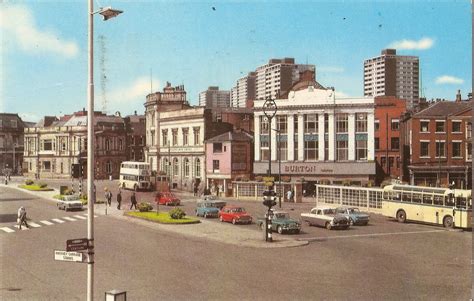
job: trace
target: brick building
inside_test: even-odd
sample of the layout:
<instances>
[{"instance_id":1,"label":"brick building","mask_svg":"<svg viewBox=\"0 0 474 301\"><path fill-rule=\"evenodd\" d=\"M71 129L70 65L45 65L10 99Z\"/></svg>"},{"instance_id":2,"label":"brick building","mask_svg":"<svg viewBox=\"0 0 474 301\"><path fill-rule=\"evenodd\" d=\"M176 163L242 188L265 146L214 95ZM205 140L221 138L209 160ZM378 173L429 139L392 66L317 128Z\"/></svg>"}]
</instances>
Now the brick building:
<instances>
[{"instance_id":1,"label":"brick building","mask_svg":"<svg viewBox=\"0 0 474 301\"><path fill-rule=\"evenodd\" d=\"M14 174L21 173L22 169L23 155L23 142L24 128L29 126L17 114L5 113L0 113L0 174Z\"/></svg>"},{"instance_id":2,"label":"brick building","mask_svg":"<svg viewBox=\"0 0 474 301\"><path fill-rule=\"evenodd\" d=\"M406 111L406 101L393 96L380 96L375 98L375 127L374 125L376 172L376 185L380 184L385 179L389 178L396 179L401 178L402 174L401 150L400 125L400 119Z\"/></svg>"},{"instance_id":3,"label":"brick building","mask_svg":"<svg viewBox=\"0 0 474 301\"><path fill-rule=\"evenodd\" d=\"M135 114L124 117L124 123L125 121L127 135L126 140L127 161L137 161L144 162L145 160L144 147L145 149L145 135L146 131L145 126L145 115L137 115L137 112L135 110Z\"/></svg>"},{"instance_id":4,"label":"brick building","mask_svg":"<svg viewBox=\"0 0 474 301\"><path fill-rule=\"evenodd\" d=\"M439 101L428 108L413 115L406 117L403 123L403 130L406 134L405 144L409 143L402 153L403 160L409 162L404 176L411 184L433 186L446 186L454 182L456 188L466 187L470 188L472 180L472 101L462 101L459 91L455 101Z\"/></svg>"}]
</instances>

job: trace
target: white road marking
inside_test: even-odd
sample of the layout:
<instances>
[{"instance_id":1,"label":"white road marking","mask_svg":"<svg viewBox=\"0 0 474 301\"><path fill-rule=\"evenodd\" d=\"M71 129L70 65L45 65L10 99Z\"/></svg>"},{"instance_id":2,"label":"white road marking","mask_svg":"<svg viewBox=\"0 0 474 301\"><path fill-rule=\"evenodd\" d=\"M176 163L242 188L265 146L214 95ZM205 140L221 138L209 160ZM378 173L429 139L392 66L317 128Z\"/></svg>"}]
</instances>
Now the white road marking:
<instances>
[{"instance_id":1,"label":"white road marking","mask_svg":"<svg viewBox=\"0 0 474 301\"><path fill-rule=\"evenodd\" d=\"M94 218L97 218L99 216L95 215L94 214ZM87 212L86 214L83 215L88 216Z\"/></svg>"},{"instance_id":2,"label":"white road marking","mask_svg":"<svg viewBox=\"0 0 474 301\"><path fill-rule=\"evenodd\" d=\"M44 220L43 221L39 221L42 223L46 225L51 225L55 224L48 221Z\"/></svg>"},{"instance_id":3,"label":"white road marking","mask_svg":"<svg viewBox=\"0 0 474 301\"><path fill-rule=\"evenodd\" d=\"M23 230L27 230L29 229L25 226L22 226L22 230L21 228L22 232ZM19 225L15 225L14 227L18 229L19 229Z\"/></svg>"},{"instance_id":4,"label":"white road marking","mask_svg":"<svg viewBox=\"0 0 474 301\"><path fill-rule=\"evenodd\" d=\"M348 238L364 237L381 236L397 235L410 234L432 233L441 232L445 232L447 231L443 229L444 230L419 231L405 232L380 233L366 234L346 235L337 236L325 237L318 237L303 239L304 240L312 241L323 240L331 239Z\"/></svg>"},{"instance_id":5,"label":"white road marking","mask_svg":"<svg viewBox=\"0 0 474 301\"><path fill-rule=\"evenodd\" d=\"M13 230L7 227L4 227L0 228L0 230L4 230L2 231L9 233L15 232L15 230Z\"/></svg>"},{"instance_id":6,"label":"white road marking","mask_svg":"<svg viewBox=\"0 0 474 301\"><path fill-rule=\"evenodd\" d=\"M42 226L38 224L33 222L30 222L28 225L34 228L37 228Z\"/></svg>"},{"instance_id":7,"label":"white road marking","mask_svg":"<svg viewBox=\"0 0 474 301\"><path fill-rule=\"evenodd\" d=\"M63 219L70 221L76 221L78 220L70 217L63 217Z\"/></svg>"},{"instance_id":8,"label":"white road marking","mask_svg":"<svg viewBox=\"0 0 474 301\"><path fill-rule=\"evenodd\" d=\"M55 221L54 222L58 223L62 223L66 222L60 219L56 218L51 220Z\"/></svg>"},{"instance_id":9,"label":"white road marking","mask_svg":"<svg viewBox=\"0 0 474 301\"><path fill-rule=\"evenodd\" d=\"M83 219L88 219L86 217L79 215L74 215L75 218L81 219L85 220Z\"/></svg>"}]
</instances>

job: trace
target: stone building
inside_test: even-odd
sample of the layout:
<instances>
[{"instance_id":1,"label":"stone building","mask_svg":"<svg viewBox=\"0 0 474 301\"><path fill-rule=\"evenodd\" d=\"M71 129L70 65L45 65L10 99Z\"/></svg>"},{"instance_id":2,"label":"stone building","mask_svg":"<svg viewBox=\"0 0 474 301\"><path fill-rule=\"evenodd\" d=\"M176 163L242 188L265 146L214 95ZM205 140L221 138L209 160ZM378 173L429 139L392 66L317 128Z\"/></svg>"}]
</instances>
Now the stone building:
<instances>
[{"instance_id":1,"label":"stone building","mask_svg":"<svg viewBox=\"0 0 474 301\"><path fill-rule=\"evenodd\" d=\"M29 125L21 119L18 114L6 113L0 113L0 174L17 174L22 172L23 152L23 141L24 129Z\"/></svg>"}]
</instances>

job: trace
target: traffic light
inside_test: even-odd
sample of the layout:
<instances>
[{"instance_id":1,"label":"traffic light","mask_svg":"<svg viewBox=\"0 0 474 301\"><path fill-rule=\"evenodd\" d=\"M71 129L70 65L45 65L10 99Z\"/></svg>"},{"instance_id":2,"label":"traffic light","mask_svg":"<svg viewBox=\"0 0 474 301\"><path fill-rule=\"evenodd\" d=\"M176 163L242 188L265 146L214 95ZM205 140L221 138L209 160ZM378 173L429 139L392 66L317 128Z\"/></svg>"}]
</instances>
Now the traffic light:
<instances>
[{"instance_id":1,"label":"traffic light","mask_svg":"<svg viewBox=\"0 0 474 301\"><path fill-rule=\"evenodd\" d=\"M81 165L79 164L72 164L72 177L75 178L79 178L81 175Z\"/></svg>"},{"instance_id":2,"label":"traffic light","mask_svg":"<svg viewBox=\"0 0 474 301\"><path fill-rule=\"evenodd\" d=\"M263 205L264 205L270 208L276 205L276 192L273 190L267 190L263 192L263 200L264 198Z\"/></svg>"}]
</instances>

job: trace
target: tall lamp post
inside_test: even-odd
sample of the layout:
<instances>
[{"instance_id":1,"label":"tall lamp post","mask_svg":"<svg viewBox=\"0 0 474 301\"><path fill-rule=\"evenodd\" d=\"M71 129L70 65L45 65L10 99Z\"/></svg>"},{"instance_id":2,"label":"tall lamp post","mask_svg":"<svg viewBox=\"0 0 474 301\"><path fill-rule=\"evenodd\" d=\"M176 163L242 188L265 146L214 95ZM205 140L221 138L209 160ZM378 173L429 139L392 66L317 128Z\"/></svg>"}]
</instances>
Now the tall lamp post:
<instances>
[{"instance_id":1,"label":"tall lamp post","mask_svg":"<svg viewBox=\"0 0 474 301\"><path fill-rule=\"evenodd\" d=\"M94 263L94 222L93 224L95 198L94 189L94 170L95 166L94 155L94 101L94 97L93 54L93 16L98 13L102 15L104 21L117 16L124 11L122 11L113 9L110 7L100 9L94 12L93 7L93 0L88 0L88 102L87 125L87 186L88 208L88 227L87 236L89 243L87 266L87 301L93 301Z\"/></svg>"},{"instance_id":2,"label":"tall lamp post","mask_svg":"<svg viewBox=\"0 0 474 301\"><path fill-rule=\"evenodd\" d=\"M278 134L278 140L277 138L278 144L278 164L279 182L279 191L278 195L279 201L279 208L281 208L282 191L281 180L281 142L280 138L281 132L279 129L272 129L272 130L277 132Z\"/></svg>"}]
</instances>

